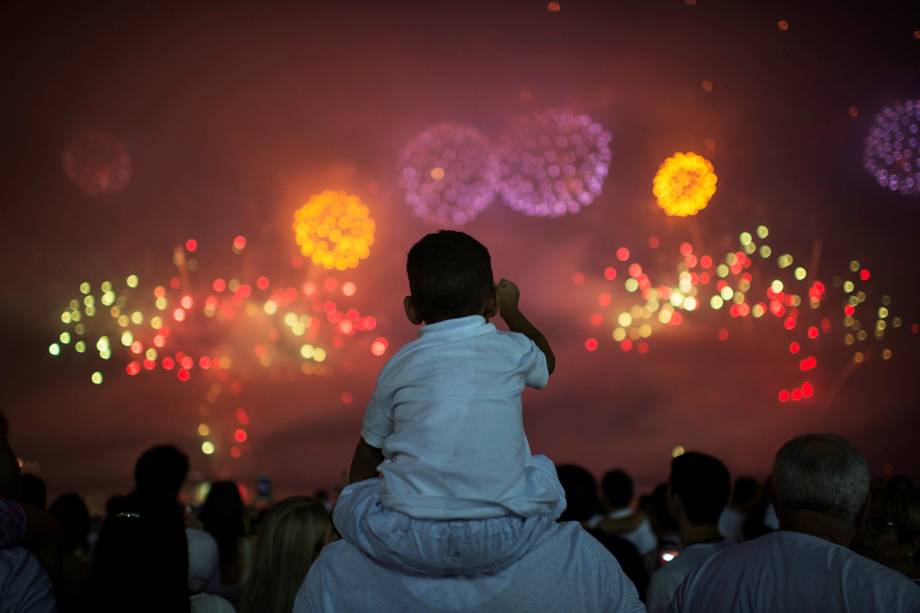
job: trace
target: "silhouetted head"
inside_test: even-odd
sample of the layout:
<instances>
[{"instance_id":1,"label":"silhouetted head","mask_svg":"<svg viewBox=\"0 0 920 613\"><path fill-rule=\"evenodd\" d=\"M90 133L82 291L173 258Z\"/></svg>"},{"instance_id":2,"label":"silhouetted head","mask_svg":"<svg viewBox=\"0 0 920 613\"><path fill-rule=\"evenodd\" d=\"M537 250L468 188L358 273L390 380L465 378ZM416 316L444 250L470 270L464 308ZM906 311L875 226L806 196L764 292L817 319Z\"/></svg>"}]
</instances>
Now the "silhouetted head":
<instances>
[{"instance_id":1,"label":"silhouetted head","mask_svg":"<svg viewBox=\"0 0 920 613\"><path fill-rule=\"evenodd\" d=\"M68 493L60 496L52 502L48 510L49 514L56 518L61 524L61 546L64 551L71 551L86 548L91 522L89 511L83 499L77 493Z\"/></svg>"},{"instance_id":2,"label":"silhouetted head","mask_svg":"<svg viewBox=\"0 0 920 613\"><path fill-rule=\"evenodd\" d=\"M233 560L238 554L238 543L244 532L244 507L237 483L230 481L218 481L213 483L199 513L199 517L205 530L211 534L217 541L221 563L225 564Z\"/></svg>"},{"instance_id":3,"label":"silhouetted head","mask_svg":"<svg viewBox=\"0 0 920 613\"><path fill-rule=\"evenodd\" d=\"M565 492L566 502L566 509L559 518L560 521L587 521L599 511L599 502L597 490L597 483L593 475L583 467L571 464L557 466L558 478Z\"/></svg>"},{"instance_id":4,"label":"silhouetted head","mask_svg":"<svg viewBox=\"0 0 920 613\"><path fill-rule=\"evenodd\" d=\"M19 501L34 508L44 510L47 505L47 486L43 479L33 474L23 474L20 479Z\"/></svg>"},{"instance_id":5,"label":"silhouetted head","mask_svg":"<svg viewBox=\"0 0 920 613\"><path fill-rule=\"evenodd\" d=\"M413 324L430 323L472 315L494 316L497 311L494 282L489 251L486 247L467 234L455 231L444 230L424 236L409 250L407 265L410 293L405 300L406 315Z\"/></svg>"},{"instance_id":6,"label":"silhouetted head","mask_svg":"<svg viewBox=\"0 0 920 613\"><path fill-rule=\"evenodd\" d=\"M177 498L187 476L189 468L189 461L187 456L173 445L160 445L151 448L144 452L137 461L135 469L135 486L138 491L165 493Z\"/></svg>"},{"instance_id":7,"label":"silhouetted head","mask_svg":"<svg viewBox=\"0 0 920 613\"><path fill-rule=\"evenodd\" d=\"M760 485L756 479L750 477L742 476L736 479L732 489L731 500L734 506L740 509L750 509L757 501L760 490Z\"/></svg>"},{"instance_id":8,"label":"silhouetted head","mask_svg":"<svg viewBox=\"0 0 920 613\"><path fill-rule=\"evenodd\" d=\"M162 611L188 612L190 607L187 584L188 554L182 509L174 497L162 493L136 492L111 502L109 515L104 522L95 548L88 586L88 610L108 613L127 610L147 612Z\"/></svg>"},{"instance_id":9,"label":"silhouetted head","mask_svg":"<svg viewBox=\"0 0 920 613\"><path fill-rule=\"evenodd\" d=\"M602 488L604 496L607 501L613 509L628 507L634 496L634 486L631 477L623 470L618 469L607 472L603 477L602 482Z\"/></svg>"},{"instance_id":10,"label":"silhouetted head","mask_svg":"<svg viewBox=\"0 0 920 613\"><path fill-rule=\"evenodd\" d=\"M729 471L721 461L708 455L695 452L688 452L673 458L671 467L669 497L669 506L672 515L679 518L684 517L690 524L715 526L730 496L731 486Z\"/></svg>"}]
</instances>

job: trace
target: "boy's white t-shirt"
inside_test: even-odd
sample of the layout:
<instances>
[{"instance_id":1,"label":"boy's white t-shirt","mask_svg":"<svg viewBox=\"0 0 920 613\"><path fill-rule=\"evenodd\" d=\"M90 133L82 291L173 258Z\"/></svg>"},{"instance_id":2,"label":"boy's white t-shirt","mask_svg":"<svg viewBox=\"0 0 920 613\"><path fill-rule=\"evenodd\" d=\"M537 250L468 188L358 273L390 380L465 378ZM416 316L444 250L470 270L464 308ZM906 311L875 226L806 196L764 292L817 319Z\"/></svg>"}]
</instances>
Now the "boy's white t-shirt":
<instances>
[{"instance_id":1,"label":"boy's white t-shirt","mask_svg":"<svg viewBox=\"0 0 920 613\"><path fill-rule=\"evenodd\" d=\"M513 514L530 516L554 510L558 500L557 494L527 476L531 454L523 426L521 396L525 386L543 388L549 377L544 353L525 335L500 331L479 315L441 321L421 328L420 337L401 348L383 368L363 422L362 436L369 445L382 449L385 460L378 468L381 478L381 503L389 508L420 519L477 519Z\"/></svg>"}]
</instances>

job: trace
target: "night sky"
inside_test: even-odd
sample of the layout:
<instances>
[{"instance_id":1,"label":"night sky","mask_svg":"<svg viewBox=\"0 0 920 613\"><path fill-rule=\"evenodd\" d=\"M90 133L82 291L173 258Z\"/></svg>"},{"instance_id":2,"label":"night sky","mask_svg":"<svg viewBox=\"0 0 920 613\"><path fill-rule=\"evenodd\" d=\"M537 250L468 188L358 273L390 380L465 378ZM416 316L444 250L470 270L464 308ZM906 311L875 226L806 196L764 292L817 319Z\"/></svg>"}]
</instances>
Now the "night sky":
<instances>
[{"instance_id":1,"label":"night sky","mask_svg":"<svg viewBox=\"0 0 920 613\"><path fill-rule=\"evenodd\" d=\"M800 432L832 431L853 439L875 470L920 475L920 337L909 328L920 319L920 199L883 190L862 167L863 145L874 115L885 106L920 97L920 13L914 2L767 2L562 0L559 13L538 2L177 3L27 3L3 8L3 201L0 336L3 348L2 409L11 423L11 441L27 467L47 480L52 494L75 489L97 500L129 487L134 459L152 443L174 442L191 455L194 480L230 476L251 487L258 475L269 475L282 492L307 491L338 482L350 459L365 404L385 359L417 333L402 313L405 253L430 227L411 214L396 183L398 151L418 133L439 120L470 124L493 140L519 114L556 107L588 114L612 133L613 162L601 196L578 214L552 219L525 217L497 201L463 229L490 247L495 274L519 283L522 311L549 337L559 364L547 389L525 395L525 424L533 450L596 472L624 466L645 489L665 478L674 446L716 454L737 474L766 476L778 445ZM356 283L355 307L377 317L377 328L326 360L331 376L301 375L297 353L260 370L241 371L239 394L226 383L208 418L217 452L205 457L197 429L214 375L194 369L189 383L160 370L129 378L123 346L105 363L95 354L50 356L48 347L64 329L59 316L82 282L120 281L135 272L147 292L174 276L173 248L196 238L201 279L264 276L295 287L327 277L325 271L293 268L292 211L325 188L360 195L378 224L371 255L355 270L334 276ZM815 348L819 367L808 374L816 395L799 403L779 403L776 392L801 380L781 318L733 318L705 307L648 338L648 353L624 352L611 338L617 313L635 304L620 283L627 268L614 257L623 245L654 279L675 284L682 241L718 259L761 223L769 227L774 257L754 264L756 279L778 274L774 256L788 251L834 291L832 329ZM712 161L720 182L710 205L694 218L669 218L656 206L650 183L661 161L676 151L696 151ZM121 140L133 163L131 180L119 193L88 196L63 173L61 154L85 131L100 131ZM853 366L854 347L845 347L841 295L832 278L852 279L851 259L871 269L867 303L875 306L885 293L904 326L862 344L866 362ZM240 459L228 456L233 408L245 407L251 419ZM256 344L259 332L241 321L221 343ZM378 335L390 340L385 357L372 357L367 344ZM235 256L229 246L238 233L249 239L244 255ZM605 282L602 272L618 265L618 282ZM613 305L598 306L598 293L611 290ZM106 376L102 386L89 382L95 369ZM597 351L585 351L587 338L599 339Z\"/></svg>"}]
</instances>

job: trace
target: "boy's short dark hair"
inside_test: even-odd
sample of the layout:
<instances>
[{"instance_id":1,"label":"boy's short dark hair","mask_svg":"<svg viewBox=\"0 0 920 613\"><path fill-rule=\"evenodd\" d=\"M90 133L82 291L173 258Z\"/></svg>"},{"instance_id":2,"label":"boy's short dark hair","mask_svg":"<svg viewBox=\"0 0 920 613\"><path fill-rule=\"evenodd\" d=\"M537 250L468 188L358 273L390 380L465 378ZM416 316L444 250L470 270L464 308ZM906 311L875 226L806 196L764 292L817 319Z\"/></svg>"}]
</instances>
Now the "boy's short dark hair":
<instances>
[{"instance_id":1,"label":"boy's short dark hair","mask_svg":"<svg viewBox=\"0 0 920 613\"><path fill-rule=\"evenodd\" d=\"M711 456L695 452L687 452L672 460L670 481L672 492L680 498L689 521L695 524L708 525L716 525L725 506L729 499L731 488L729 471L721 461Z\"/></svg>"},{"instance_id":2,"label":"boy's short dark hair","mask_svg":"<svg viewBox=\"0 0 920 613\"><path fill-rule=\"evenodd\" d=\"M173 445L160 445L151 448L144 452L138 460L135 469L135 483L137 491L162 493L177 496L187 476L189 469L189 461L187 456Z\"/></svg>"},{"instance_id":3,"label":"boy's short dark hair","mask_svg":"<svg viewBox=\"0 0 920 613\"><path fill-rule=\"evenodd\" d=\"M625 471L617 469L609 471L603 476L602 483L602 489L604 496L612 507L616 509L628 506L634 495L634 488L632 479Z\"/></svg>"},{"instance_id":4,"label":"boy's short dark hair","mask_svg":"<svg viewBox=\"0 0 920 613\"><path fill-rule=\"evenodd\" d=\"M409 250L407 262L407 271L412 299L419 317L424 321L429 322L466 316L480 313L484 303L495 287L489 251L486 247L467 234L455 231L443 230L425 236Z\"/></svg>"}]
</instances>

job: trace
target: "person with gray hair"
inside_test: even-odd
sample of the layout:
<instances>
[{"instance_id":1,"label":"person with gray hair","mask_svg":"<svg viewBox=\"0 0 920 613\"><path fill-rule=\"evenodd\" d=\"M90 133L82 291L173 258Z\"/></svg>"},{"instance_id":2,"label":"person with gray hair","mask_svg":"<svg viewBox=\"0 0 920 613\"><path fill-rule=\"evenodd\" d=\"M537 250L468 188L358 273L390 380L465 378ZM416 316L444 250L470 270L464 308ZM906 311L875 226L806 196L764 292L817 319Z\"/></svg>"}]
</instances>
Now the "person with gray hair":
<instances>
[{"instance_id":1,"label":"person with gray hair","mask_svg":"<svg viewBox=\"0 0 920 613\"><path fill-rule=\"evenodd\" d=\"M920 612L920 588L904 576L848 549L868 507L870 478L867 462L860 452L847 440L833 434L807 434L789 441L777 453L773 471L773 485L780 530L727 549L708 559L684 580L672 601L671 612L682 613L731 611L745 613L768 611L801 612L824 611L859 612L863 611Z\"/></svg>"}]
</instances>

